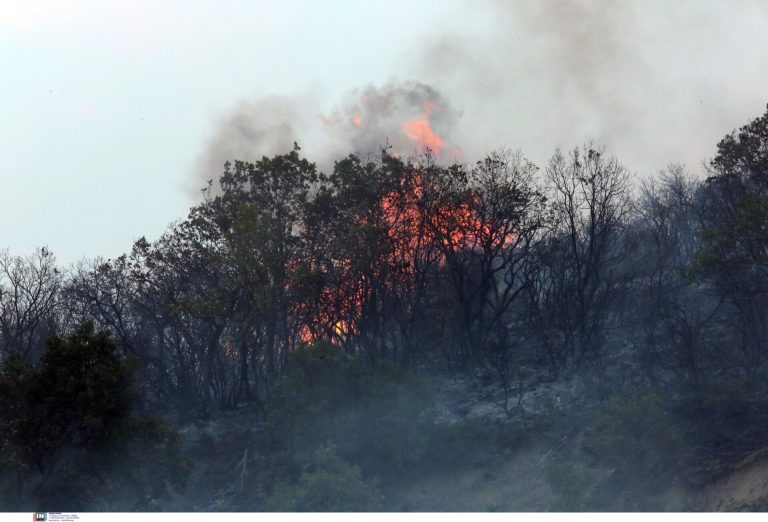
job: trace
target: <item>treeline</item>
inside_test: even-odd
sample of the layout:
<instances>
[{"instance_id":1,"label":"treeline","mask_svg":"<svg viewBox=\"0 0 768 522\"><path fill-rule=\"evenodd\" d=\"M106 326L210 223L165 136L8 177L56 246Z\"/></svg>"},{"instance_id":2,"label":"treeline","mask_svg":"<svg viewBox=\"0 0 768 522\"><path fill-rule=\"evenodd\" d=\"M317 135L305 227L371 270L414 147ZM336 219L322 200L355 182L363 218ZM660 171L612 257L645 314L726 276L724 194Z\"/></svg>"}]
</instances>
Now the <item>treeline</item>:
<instances>
[{"instance_id":1,"label":"treeline","mask_svg":"<svg viewBox=\"0 0 768 522\"><path fill-rule=\"evenodd\" d=\"M510 396L524 367L552 379L584 367L604 375L619 357L630 358L640 380L697 394L713 382L750 376L765 367L768 320L768 113L721 140L702 180L675 164L656 176L636 181L625 167L599 147L589 145L556 154L539 169L519 153L495 153L473 165L440 165L430 155L406 160L384 150L379 161L367 162L353 155L336 162L332 173L321 173L298 149L253 163L228 162L216 188L209 185L203 201L155 242L139 239L130 252L114 260L96 260L62 272L52 256L45 248L28 257L0 256L0 354L36 363L50 334L67 334L89 320L111 333L123 355L138 360L141 397L147 407L194 410L225 409L248 403L263 408L291 353L322 339L373 366L383 361L427 372L464 372L479 364L492 366Z\"/></svg>"}]
</instances>

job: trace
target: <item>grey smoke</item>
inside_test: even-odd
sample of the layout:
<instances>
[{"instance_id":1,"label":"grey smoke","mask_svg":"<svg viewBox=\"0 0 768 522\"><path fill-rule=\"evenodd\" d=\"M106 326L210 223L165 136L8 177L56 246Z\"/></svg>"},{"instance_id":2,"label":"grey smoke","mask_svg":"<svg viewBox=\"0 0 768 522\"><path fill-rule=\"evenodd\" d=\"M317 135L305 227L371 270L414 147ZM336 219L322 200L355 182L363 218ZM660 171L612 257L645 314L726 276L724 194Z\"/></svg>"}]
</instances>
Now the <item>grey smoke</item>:
<instances>
[{"instance_id":1,"label":"grey smoke","mask_svg":"<svg viewBox=\"0 0 768 522\"><path fill-rule=\"evenodd\" d=\"M411 70L455 102L463 114L458 138L470 157L501 147L519 148L541 165L556 147L569 148L590 140L602 143L641 175L651 174L671 162L684 162L695 168L701 160L712 155L721 136L763 112L768 98L768 31L768 4L759 0L723 1L607 0L496 0L474 6L488 15L482 30L469 35L446 34L430 44Z\"/></svg>"},{"instance_id":2,"label":"grey smoke","mask_svg":"<svg viewBox=\"0 0 768 522\"><path fill-rule=\"evenodd\" d=\"M381 146L387 144L400 154L409 155L420 152L416 144L405 135L403 125L410 120L428 118L429 125L447 144L438 153L444 158L460 155L460 151L451 141L453 130L460 116L445 98L434 88L426 84L414 82L392 82L382 87L370 86L355 90L346 97L346 101L331 114L332 121L326 120L329 135L334 139L338 153L345 154L352 152L363 155L375 154L380 151Z\"/></svg>"},{"instance_id":3,"label":"grey smoke","mask_svg":"<svg viewBox=\"0 0 768 522\"><path fill-rule=\"evenodd\" d=\"M437 153L440 158L449 161L461 158L462 151L451 138L460 115L437 90L423 83L392 81L382 87L371 85L348 92L339 102L326 108L319 99L309 95L302 97L270 97L239 102L215 122L214 129L199 161L199 171L190 189L196 196L209 180L216 182L221 174L225 162L234 160L255 161L261 158L290 151L296 141L308 158L318 163L319 168L327 172L332 168L333 162L351 153L372 159L378 156L383 148L406 157L424 152L423 147L406 136L403 125L410 120L428 118L429 126L444 140L444 146Z\"/></svg>"},{"instance_id":4,"label":"grey smoke","mask_svg":"<svg viewBox=\"0 0 768 522\"><path fill-rule=\"evenodd\" d=\"M209 180L214 182L214 188L222 173L225 162L237 160L254 162L264 156L269 156L290 151L295 141L301 141L301 137L306 133L309 122L308 112L313 106L313 100L296 97L271 96L266 98L240 101L214 123L214 129L198 162L198 172L188 188L194 196L199 196L199 190L205 186Z\"/></svg>"},{"instance_id":5,"label":"grey smoke","mask_svg":"<svg viewBox=\"0 0 768 522\"><path fill-rule=\"evenodd\" d=\"M762 113L768 100L768 30L768 3L760 0L719 1L615 0L496 0L466 4L480 16L471 31L448 31L439 38L419 44L419 51L403 58L405 75L418 81L363 87L339 97L335 104L327 105L315 97L269 98L241 102L217 122L200 163L200 174L195 181L196 189L220 174L224 161L234 159L252 160L289 150L295 140L322 169L330 169L333 161L351 152L369 156L388 143L402 154L412 153L403 137L402 121L421 115L426 98L435 101L438 107L430 116L430 126L447 141L441 160L472 161L493 150L503 148L520 149L539 166L545 163L556 147L570 148L591 140L604 145L624 163L641 175L652 174L672 162L683 162L693 168L714 153L717 141L727 132ZM360 127L353 123L354 114L360 115Z\"/></svg>"}]
</instances>

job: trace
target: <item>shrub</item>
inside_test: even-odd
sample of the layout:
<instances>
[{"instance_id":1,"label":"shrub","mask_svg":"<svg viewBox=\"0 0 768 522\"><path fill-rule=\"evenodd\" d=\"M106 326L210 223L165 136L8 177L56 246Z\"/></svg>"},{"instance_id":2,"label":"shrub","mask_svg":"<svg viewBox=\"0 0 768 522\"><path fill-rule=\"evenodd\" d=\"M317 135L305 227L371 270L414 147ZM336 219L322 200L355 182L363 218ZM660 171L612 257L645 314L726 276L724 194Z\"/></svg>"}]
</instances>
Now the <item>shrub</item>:
<instances>
[{"instance_id":1,"label":"shrub","mask_svg":"<svg viewBox=\"0 0 768 522\"><path fill-rule=\"evenodd\" d=\"M0 369L0 449L4 457L0 478L11 489L3 488L8 494L2 501L5 509L22 510L36 509L65 510L140 508L164 493L166 480L180 486L186 478L187 465L179 455L178 436L158 421L133 415L131 383L135 365L119 356L115 343L106 332L95 332L92 324L86 323L65 340L58 337L50 338L38 369L27 365L15 354L7 358Z\"/></svg>"},{"instance_id":2,"label":"shrub","mask_svg":"<svg viewBox=\"0 0 768 522\"><path fill-rule=\"evenodd\" d=\"M304 511L317 512L374 511L380 508L381 496L377 489L375 482L364 479L359 468L346 462L338 456L332 446L325 446L318 449L311 460L304 468L297 482L292 485L284 483L276 487L274 492L265 502L267 509L274 511Z\"/></svg>"}]
</instances>

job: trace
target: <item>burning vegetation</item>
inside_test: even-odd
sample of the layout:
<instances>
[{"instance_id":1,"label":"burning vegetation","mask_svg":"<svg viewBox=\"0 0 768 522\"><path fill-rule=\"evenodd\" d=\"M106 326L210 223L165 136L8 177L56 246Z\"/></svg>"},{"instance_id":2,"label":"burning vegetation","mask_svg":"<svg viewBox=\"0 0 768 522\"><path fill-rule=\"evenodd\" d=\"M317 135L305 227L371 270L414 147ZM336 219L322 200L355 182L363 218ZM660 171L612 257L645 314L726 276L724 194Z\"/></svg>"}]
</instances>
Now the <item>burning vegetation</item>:
<instances>
[{"instance_id":1,"label":"burning vegetation","mask_svg":"<svg viewBox=\"0 0 768 522\"><path fill-rule=\"evenodd\" d=\"M362 93L346 111L325 121L363 143L375 129L391 128L395 138L372 161L351 153L323 172L298 148L256 161L226 163L217 188L156 241L138 240L129 254L60 271L47 249L26 258L0 254L0 475L3 506L26 508L48 494L68 510L98 505L99 484L108 486L111 505L139 509L359 509L678 509L709 504L695 496L747 456L754 467L764 453L767 360L768 264L765 229L768 222L768 113L721 140L704 182L674 166L635 189L626 167L593 144L554 154L542 170L519 153L498 152L470 165L446 162L450 141L439 131L444 103L426 88L392 89ZM478 506L440 497L445 504L397 504L415 488L445 474L471 475L480 463L500 493L498 504ZM196 497L212 488L201 472L191 471L182 451L213 469L236 462L237 475L201 508ZM529 482L544 489L545 503L515 501L507 488ZM186 434L186 444L148 415L163 414ZM212 417L236 426L192 437ZM144 458L126 474L118 464L140 454L156 456L153 470ZM528 454L533 477L509 476ZM39 374L60 383L54 396L38 381ZM66 486L75 469L82 473L77 495ZM115 387L121 388L102 397L91 388ZM50 415L58 419L54 428L38 419ZM185 498L182 485L187 478L194 485Z\"/></svg>"}]
</instances>

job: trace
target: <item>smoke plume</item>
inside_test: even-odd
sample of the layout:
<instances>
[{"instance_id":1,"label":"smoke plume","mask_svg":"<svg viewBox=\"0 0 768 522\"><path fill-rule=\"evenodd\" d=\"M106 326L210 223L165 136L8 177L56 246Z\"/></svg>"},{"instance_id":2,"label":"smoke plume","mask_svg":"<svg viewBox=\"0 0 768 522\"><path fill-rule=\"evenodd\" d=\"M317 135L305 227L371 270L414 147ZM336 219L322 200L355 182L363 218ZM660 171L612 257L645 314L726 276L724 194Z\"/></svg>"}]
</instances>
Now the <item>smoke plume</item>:
<instances>
[{"instance_id":1,"label":"smoke plume","mask_svg":"<svg viewBox=\"0 0 768 522\"><path fill-rule=\"evenodd\" d=\"M463 116L457 137L470 158L500 147L519 148L541 165L556 147L569 148L590 140L604 144L626 164L642 175L652 174L671 162L684 162L694 167L711 155L720 136L763 111L766 102L765 87L768 82L768 57L761 51L768 43L768 34L762 29L768 21L768 8L764 2L744 0L731 7L717 2L688 2L609 0L495 0L483 5L487 19L481 30L468 35L446 34L431 43L410 70L442 92L462 110Z\"/></svg>"},{"instance_id":2,"label":"smoke plume","mask_svg":"<svg viewBox=\"0 0 768 522\"><path fill-rule=\"evenodd\" d=\"M217 122L199 163L199 173L191 189L196 191L205 186L208 180L216 181L222 172L224 163L231 160L256 161L262 157L288 152L297 142L312 161L316 161L321 170L329 171L335 161L351 153L373 159L385 148L392 153L404 156L414 156L429 151L439 159L449 161L460 159L463 153L451 138L460 115L438 91L428 85L415 82L391 82L381 87L372 86L356 89L344 96L342 102L326 108L316 97L273 97L243 101L236 105Z\"/></svg>"},{"instance_id":3,"label":"smoke plume","mask_svg":"<svg viewBox=\"0 0 768 522\"><path fill-rule=\"evenodd\" d=\"M333 161L352 152L365 156L376 155L384 145L404 156L430 149L441 161L474 161L492 150L509 147L521 150L538 165L544 164L556 147L570 148L591 140L605 146L624 163L642 175L652 174L672 162L683 162L694 168L712 154L720 137L763 110L768 79L768 56L763 52L768 44L768 8L761 1L743 0L733 9L703 1L689 2L606 0L493 0L487 3L468 5L482 17L469 31L446 30L444 35L421 43L417 52L404 57L402 75L419 80L363 87L342 95L335 104L325 105L317 97L269 98L241 102L217 123L202 157L194 189L219 176L225 160L251 160L289 150L295 140L324 171L332 168Z\"/></svg>"}]
</instances>

